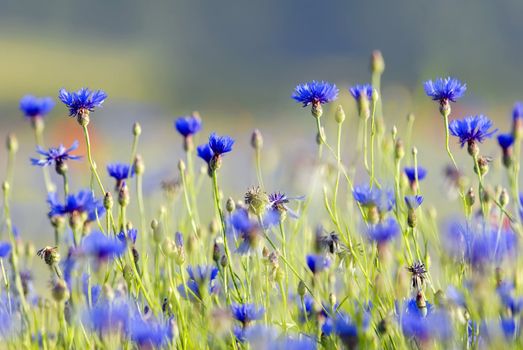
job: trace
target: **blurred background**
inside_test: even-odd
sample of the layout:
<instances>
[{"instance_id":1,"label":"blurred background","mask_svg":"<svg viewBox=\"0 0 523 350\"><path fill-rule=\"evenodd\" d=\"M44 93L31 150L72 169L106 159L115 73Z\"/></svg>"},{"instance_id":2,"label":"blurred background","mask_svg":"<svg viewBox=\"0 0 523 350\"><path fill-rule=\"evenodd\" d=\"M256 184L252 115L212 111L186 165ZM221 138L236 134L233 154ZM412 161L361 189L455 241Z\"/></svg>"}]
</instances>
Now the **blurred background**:
<instances>
[{"instance_id":1,"label":"blurred background","mask_svg":"<svg viewBox=\"0 0 523 350\"><path fill-rule=\"evenodd\" d=\"M453 109L453 117L482 113L492 118L501 131L508 130L513 102L522 98L523 2L519 0L491 1L384 1L277 1L146 1L132 0L50 1L0 0L0 129L2 136L13 130L18 136L21 147L16 164L15 203L25 203L14 206L15 223L27 231L42 226L51 234L52 230L47 221L41 172L30 167L28 158L34 155L34 142L30 127L18 110L18 101L25 94L56 97L59 88L76 89L85 86L106 91L109 96L103 108L93 114L91 126L95 147L95 158L102 170L108 162L127 161L130 151L132 122L139 121L144 129L140 147L146 163L146 192L152 196L162 180L176 177L176 162L182 155L181 140L172 127L173 118L199 110L206 125L198 140L202 143L211 130L237 138L235 151L222 169L226 194L238 198L256 179L248 145L252 128L260 128L265 137L266 150L264 168L271 190L283 189L293 195L305 193L309 182L306 177L300 182L300 158L315 155L315 126L309 110L295 103L290 96L297 83L314 79L335 82L340 88L340 100L348 115L346 130L355 127L356 109L347 89L351 84L369 82L369 56L374 49L381 50L387 64L381 84L385 119L389 129L395 123L404 134L407 114L412 111L416 116L413 141L418 146L421 165L429 168L427 196L432 201L441 200L441 168L447 159L443 147L443 126L435 104L423 95L422 81L452 74L468 84L467 94ZM48 146L69 145L76 139L82 140L80 129L57 99L57 106L47 119L46 142ZM87 186L88 166L83 162L71 166L74 177L72 190ZM326 108L325 118L329 135L334 130L333 105ZM346 136L343 149L349 158L354 151L354 140ZM499 156L495 140L483 147L488 154ZM0 171L4 172L6 153L3 147L0 151ZM458 159L469 159L452 143ZM82 141L78 154L85 154ZM154 212L158 206L151 204L149 211Z\"/></svg>"}]
</instances>

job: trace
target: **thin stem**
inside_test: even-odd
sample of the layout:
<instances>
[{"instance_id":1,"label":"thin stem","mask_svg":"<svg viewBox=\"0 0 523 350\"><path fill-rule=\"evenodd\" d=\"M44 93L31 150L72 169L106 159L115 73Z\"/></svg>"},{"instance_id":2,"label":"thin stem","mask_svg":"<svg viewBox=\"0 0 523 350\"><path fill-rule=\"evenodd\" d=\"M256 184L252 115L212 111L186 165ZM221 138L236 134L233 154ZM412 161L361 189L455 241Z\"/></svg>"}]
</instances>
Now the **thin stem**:
<instances>
[{"instance_id":1,"label":"thin stem","mask_svg":"<svg viewBox=\"0 0 523 350\"><path fill-rule=\"evenodd\" d=\"M370 139L371 145L371 162L370 183L370 187L372 188L374 181L374 145L375 141L374 140L376 132L375 119L376 106L377 100L374 99L373 106L372 104L371 125L371 141Z\"/></svg>"},{"instance_id":2,"label":"thin stem","mask_svg":"<svg viewBox=\"0 0 523 350\"><path fill-rule=\"evenodd\" d=\"M184 197L188 215L195 235L198 237L198 230L196 222L193 214L189 196L188 181L185 174L185 171L181 170L180 172L183 188Z\"/></svg>"},{"instance_id":3,"label":"thin stem","mask_svg":"<svg viewBox=\"0 0 523 350\"><path fill-rule=\"evenodd\" d=\"M255 162L257 179L259 184L262 189L264 188L261 166L261 151L258 147L256 150L255 148Z\"/></svg>"},{"instance_id":4,"label":"thin stem","mask_svg":"<svg viewBox=\"0 0 523 350\"><path fill-rule=\"evenodd\" d=\"M99 175L97 171L97 169L96 165L93 160L92 156L90 138L88 129L86 124L82 126L84 133L87 151L88 159L90 166L91 172L94 177L95 177L103 196L106 192ZM91 183L91 189L94 193L94 191Z\"/></svg>"},{"instance_id":5,"label":"thin stem","mask_svg":"<svg viewBox=\"0 0 523 350\"><path fill-rule=\"evenodd\" d=\"M450 158L454 166L458 171L459 169L450 149L449 143L450 139L449 122L449 117L450 113L446 112L447 113L443 113L445 130L445 136L446 148L448 155Z\"/></svg>"}]
</instances>

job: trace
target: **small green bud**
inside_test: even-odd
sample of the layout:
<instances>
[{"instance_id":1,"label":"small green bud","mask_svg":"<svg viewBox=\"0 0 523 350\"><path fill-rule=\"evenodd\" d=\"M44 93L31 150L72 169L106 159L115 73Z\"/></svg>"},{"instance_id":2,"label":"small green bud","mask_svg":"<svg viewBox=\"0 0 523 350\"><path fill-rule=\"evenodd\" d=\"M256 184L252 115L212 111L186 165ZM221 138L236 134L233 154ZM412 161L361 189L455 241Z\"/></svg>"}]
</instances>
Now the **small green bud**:
<instances>
[{"instance_id":1,"label":"small green bud","mask_svg":"<svg viewBox=\"0 0 523 350\"><path fill-rule=\"evenodd\" d=\"M119 190L118 201L119 205L123 207L129 206L128 205L130 201L130 197L129 190L125 182L123 182Z\"/></svg>"},{"instance_id":2,"label":"small green bud","mask_svg":"<svg viewBox=\"0 0 523 350\"><path fill-rule=\"evenodd\" d=\"M408 226L412 228L416 227L417 221L417 217L414 209L410 208L408 209L407 222Z\"/></svg>"},{"instance_id":3,"label":"small green bud","mask_svg":"<svg viewBox=\"0 0 523 350\"><path fill-rule=\"evenodd\" d=\"M52 288L52 293L53 299L57 302L63 302L69 299L69 292L67 286L67 284L61 279L54 281Z\"/></svg>"},{"instance_id":4,"label":"small green bud","mask_svg":"<svg viewBox=\"0 0 523 350\"><path fill-rule=\"evenodd\" d=\"M10 184L6 181L5 180L2 184L2 188L3 192L8 192L10 189Z\"/></svg>"},{"instance_id":5,"label":"small green bud","mask_svg":"<svg viewBox=\"0 0 523 350\"><path fill-rule=\"evenodd\" d=\"M137 176L142 175L145 171L145 165L143 161L143 159L141 155L137 154L135 157L133 164L134 170Z\"/></svg>"},{"instance_id":6,"label":"small green bud","mask_svg":"<svg viewBox=\"0 0 523 350\"><path fill-rule=\"evenodd\" d=\"M250 211L256 215L259 215L264 213L269 202L269 198L267 194L259 187L252 187L246 192L244 200L246 205L248 205Z\"/></svg>"},{"instance_id":7,"label":"small green bud","mask_svg":"<svg viewBox=\"0 0 523 350\"><path fill-rule=\"evenodd\" d=\"M104 207L107 211L111 210L114 204L114 201L111 192L106 192L104 198L104 202L103 200Z\"/></svg>"},{"instance_id":8,"label":"small green bud","mask_svg":"<svg viewBox=\"0 0 523 350\"><path fill-rule=\"evenodd\" d=\"M156 219L153 219L152 223L151 221L151 227L153 230L153 239L155 243L160 244L163 240L164 238L163 225L161 225Z\"/></svg>"},{"instance_id":9,"label":"small green bud","mask_svg":"<svg viewBox=\"0 0 523 350\"><path fill-rule=\"evenodd\" d=\"M404 157L405 153L403 142L400 138L396 139L395 148L395 158L396 160L400 160Z\"/></svg>"},{"instance_id":10,"label":"small green bud","mask_svg":"<svg viewBox=\"0 0 523 350\"><path fill-rule=\"evenodd\" d=\"M502 189L500 194L499 197L499 202L503 208L504 207L509 203L509 197L508 193L506 189Z\"/></svg>"},{"instance_id":11,"label":"small green bud","mask_svg":"<svg viewBox=\"0 0 523 350\"><path fill-rule=\"evenodd\" d=\"M465 196L465 199L467 206L471 207L475 202L475 193L473 188L471 187L470 187Z\"/></svg>"},{"instance_id":12,"label":"small green bud","mask_svg":"<svg viewBox=\"0 0 523 350\"><path fill-rule=\"evenodd\" d=\"M122 272L124 280L129 284L133 281L134 277L134 273L132 267L127 264L124 267Z\"/></svg>"},{"instance_id":13,"label":"small green bud","mask_svg":"<svg viewBox=\"0 0 523 350\"><path fill-rule=\"evenodd\" d=\"M185 163L181 158L178 163L178 168L180 172L185 172L186 168L186 164Z\"/></svg>"},{"instance_id":14,"label":"small green bud","mask_svg":"<svg viewBox=\"0 0 523 350\"><path fill-rule=\"evenodd\" d=\"M14 133L10 133L7 135L6 144L7 150L11 153L15 153L17 152L19 148L19 144L16 136Z\"/></svg>"},{"instance_id":15,"label":"small green bud","mask_svg":"<svg viewBox=\"0 0 523 350\"><path fill-rule=\"evenodd\" d=\"M376 50L372 52L371 57L370 67L371 69L371 73L380 74L380 75L384 72L385 68L385 63L381 51L377 50Z\"/></svg>"},{"instance_id":16,"label":"small green bud","mask_svg":"<svg viewBox=\"0 0 523 350\"><path fill-rule=\"evenodd\" d=\"M133 124L132 131L133 136L140 136L142 132L142 129L140 123L136 122Z\"/></svg>"},{"instance_id":17,"label":"small green bud","mask_svg":"<svg viewBox=\"0 0 523 350\"><path fill-rule=\"evenodd\" d=\"M377 102L379 98L379 95L377 89L373 88L372 91L371 100L373 103L373 104Z\"/></svg>"},{"instance_id":18,"label":"small green bud","mask_svg":"<svg viewBox=\"0 0 523 350\"><path fill-rule=\"evenodd\" d=\"M298 292L298 295L303 298L306 292L306 286L302 279L298 284L298 289L297 287Z\"/></svg>"},{"instance_id":19,"label":"small green bud","mask_svg":"<svg viewBox=\"0 0 523 350\"><path fill-rule=\"evenodd\" d=\"M231 197L229 197L226 203L226 208L227 212L231 213L235 210L236 206L235 202L234 201Z\"/></svg>"},{"instance_id":20,"label":"small green bud","mask_svg":"<svg viewBox=\"0 0 523 350\"><path fill-rule=\"evenodd\" d=\"M344 111L341 105L338 105L338 106L335 113L335 121L339 124L343 123L346 118L346 116Z\"/></svg>"}]
</instances>

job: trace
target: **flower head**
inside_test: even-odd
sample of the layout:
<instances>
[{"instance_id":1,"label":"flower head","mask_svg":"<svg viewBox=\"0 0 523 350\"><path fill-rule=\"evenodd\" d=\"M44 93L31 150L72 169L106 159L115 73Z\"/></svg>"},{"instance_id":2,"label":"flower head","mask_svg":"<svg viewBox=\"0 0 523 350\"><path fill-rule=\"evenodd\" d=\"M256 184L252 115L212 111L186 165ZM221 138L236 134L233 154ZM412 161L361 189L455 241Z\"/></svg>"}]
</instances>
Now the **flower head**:
<instances>
[{"instance_id":1,"label":"flower head","mask_svg":"<svg viewBox=\"0 0 523 350\"><path fill-rule=\"evenodd\" d=\"M189 116L183 116L176 119L175 123L175 127L182 136L186 138L195 134L200 131L202 127L202 123L201 118L197 115L191 115Z\"/></svg>"},{"instance_id":2,"label":"flower head","mask_svg":"<svg viewBox=\"0 0 523 350\"><path fill-rule=\"evenodd\" d=\"M330 83L322 81L314 81L310 82L304 83L297 85L292 95L292 98L299 103L302 103L304 108L309 105L325 104L333 101L337 98L339 91L335 84Z\"/></svg>"},{"instance_id":3,"label":"flower head","mask_svg":"<svg viewBox=\"0 0 523 350\"><path fill-rule=\"evenodd\" d=\"M331 265L332 262L330 258L327 257L322 255L315 255L311 254L306 256L306 259L307 265L314 275L315 274L321 272L328 269Z\"/></svg>"},{"instance_id":4,"label":"flower head","mask_svg":"<svg viewBox=\"0 0 523 350\"><path fill-rule=\"evenodd\" d=\"M423 201L423 197L419 195L414 195L410 196L405 196L404 199L406 204L409 209L416 209L421 205Z\"/></svg>"},{"instance_id":5,"label":"flower head","mask_svg":"<svg viewBox=\"0 0 523 350\"><path fill-rule=\"evenodd\" d=\"M137 229L136 229L133 228L126 231L122 231L119 233L118 233L117 237L120 241L125 242L129 241L133 244L137 243L136 242L137 237L138 233Z\"/></svg>"},{"instance_id":6,"label":"flower head","mask_svg":"<svg viewBox=\"0 0 523 350\"><path fill-rule=\"evenodd\" d=\"M462 147L466 144L470 145L476 143L482 143L484 139L492 137L497 130L490 130L493 124L492 121L485 116L481 115L470 116L460 120L454 120L450 122L449 129L451 134L459 138L459 141Z\"/></svg>"},{"instance_id":7,"label":"flower head","mask_svg":"<svg viewBox=\"0 0 523 350\"><path fill-rule=\"evenodd\" d=\"M235 142L231 137L227 136L219 136L215 133L211 133L209 137L209 141L208 144L215 156L219 156L225 153L232 151L232 148Z\"/></svg>"},{"instance_id":8,"label":"flower head","mask_svg":"<svg viewBox=\"0 0 523 350\"><path fill-rule=\"evenodd\" d=\"M135 175L135 171L134 166L128 164L122 163L113 163L107 165L107 169L109 176L116 180L116 189L120 189L123 183L123 181Z\"/></svg>"},{"instance_id":9,"label":"flower head","mask_svg":"<svg viewBox=\"0 0 523 350\"><path fill-rule=\"evenodd\" d=\"M131 307L125 299L118 298L112 301L100 300L100 302L94 303L94 306L86 311L83 318L83 323L90 329L103 336L113 333L121 333L126 332L128 328L131 310Z\"/></svg>"},{"instance_id":10,"label":"flower head","mask_svg":"<svg viewBox=\"0 0 523 350\"><path fill-rule=\"evenodd\" d=\"M424 87L425 93L435 101L440 101L440 103L456 102L460 98L463 96L467 88L466 84L462 84L459 80L451 77L445 78L439 78L434 81L430 80L424 82Z\"/></svg>"},{"instance_id":11,"label":"flower head","mask_svg":"<svg viewBox=\"0 0 523 350\"><path fill-rule=\"evenodd\" d=\"M197 152L198 156L208 164L210 164L211 161L214 155L214 153L209 144L204 144L197 147Z\"/></svg>"},{"instance_id":12,"label":"flower head","mask_svg":"<svg viewBox=\"0 0 523 350\"><path fill-rule=\"evenodd\" d=\"M22 97L20 101L19 108L24 114L26 118L31 119L42 117L44 117L54 108L55 103L51 97L45 97L39 98L32 95L27 95Z\"/></svg>"},{"instance_id":13,"label":"flower head","mask_svg":"<svg viewBox=\"0 0 523 350\"><path fill-rule=\"evenodd\" d=\"M137 315L137 316L131 318L129 325L129 336L133 342L137 344L139 349L152 349L163 348L173 337L172 325L170 324L171 320L166 323L162 323L154 318L145 319Z\"/></svg>"},{"instance_id":14,"label":"flower head","mask_svg":"<svg viewBox=\"0 0 523 350\"><path fill-rule=\"evenodd\" d=\"M415 182L416 180L416 168L412 167L404 167L404 172L408 179L411 184ZM422 167L418 166L417 169L417 180L420 181L424 179L426 177L427 173L426 169Z\"/></svg>"},{"instance_id":15,"label":"flower head","mask_svg":"<svg viewBox=\"0 0 523 350\"><path fill-rule=\"evenodd\" d=\"M363 185L354 187L353 194L354 199L363 207L377 207L381 212L385 212L390 211L395 204L394 193L389 190L384 190L380 189L375 186L371 187L367 184Z\"/></svg>"},{"instance_id":16,"label":"flower head","mask_svg":"<svg viewBox=\"0 0 523 350\"><path fill-rule=\"evenodd\" d=\"M497 137L498 143L499 145L504 151L508 149L512 146L514 142L514 138L512 134L508 133L506 134L499 134Z\"/></svg>"},{"instance_id":17,"label":"flower head","mask_svg":"<svg viewBox=\"0 0 523 350\"><path fill-rule=\"evenodd\" d=\"M207 290L209 293L214 294L218 292L218 287L215 283L215 280L218 274L218 269L213 266L208 266L201 265L197 266L188 266L187 271L190 277L185 285L180 284L177 289L182 297L188 299L193 300L197 299L201 300L203 293Z\"/></svg>"},{"instance_id":18,"label":"flower head","mask_svg":"<svg viewBox=\"0 0 523 350\"><path fill-rule=\"evenodd\" d=\"M411 274L411 282L412 288L418 291L420 291L424 283L427 276L427 271L424 264L419 261L415 261L411 266L407 267L407 269Z\"/></svg>"},{"instance_id":19,"label":"flower head","mask_svg":"<svg viewBox=\"0 0 523 350\"><path fill-rule=\"evenodd\" d=\"M52 217L56 215L73 215L75 214L86 215L86 221L88 222L96 220L96 216L101 216L105 213L105 209L103 205L102 201L96 199L91 191L86 189L80 191L76 194L69 194L65 204L59 203L55 192L48 194L48 202L50 206L50 211L47 216Z\"/></svg>"},{"instance_id":20,"label":"flower head","mask_svg":"<svg viewBox=\"0 0 523 350\"><path fill-rule=\"evenodd\" d=\"M262 228L258 220L251 219L247 210L242 208L239 208L233 212L228 222L227 229L237 234L240 238L241 242L236 251L241 255L248 255L257 251L259 244L258 244L262 236ZM274 211L267 211L267 212L262 221L265 228L272 226L279 222L279 214Z\"/></svg>"},{"instance_id":21,"label":"flower head","mask_svg":"<svg viewBox=\"0 0 523 350\"><path fill-rule=\"evenodd\" d=\"M2 242L4 241L0 242L0 258L3 258L8 257L11 251L11 244L8 242Z\"/></svg>"},{"instance_id":22,"label":"flower head","mask_svg":"<svg viewBox=\"0 0 523 350\"><path fill-rule=\"evenodd\" d=\"M378 223L373 225L369 225L367 229L367 238L372 241L374 241L380 244L385 243L389 241L395 237L399 232L399 226L396 221L392 218L388 218L388 219L381 221Z\"/></svg>"},{"instance_id":23,"label":"flower head","mask_svg":"<svg viewBox=\"0 0 523 350\"><path fill-rule=\"evenodd\" d=\"M234 319L242 323L243 327L248 326L251 322L259 319L263 316L264 312L264 308L259 308L253 304L232 304L231 309L232 315Z\"/></svg>"},{"instance_id":24,"label":"flower head","mask_svg":"<svg viewBox=\"0 0 523 350\"><path fill-rule=\"evenodd\" d=\"M121 240L109 237L98 231L96 231L83 238L80 249L82 253L86 255L94 258L98 261L104 262L112 259L123 254L126 249L126 243L121 241Z\"/></svg>"},{"instance_id":25,"label":"flower head","mask_svg":"<svg viewBox=\"0 0 523 350\"><path fill-rule=\"evenodd\" d=\"M103 90L92 91L87 88L82 88L76 92L72 91L70 92L62 88L59 92L59 98L69 109L69 116L77 116L83 114L87 114L95 110L95 108L100 107L108 96Z\"/></svg>"},{"instance_id":26,"label":"flower head","mask_svg":"<svg viewBox=\"0 0 523 350\"><path fill-rule=\"evenodd\" d=\"M513 120L522 119L523 119L523 102L519 102L519 101L514 104L514 105L512 113L513 119Z\"/></svg>"},{"instance_id":27,"label":"flower head","mask_svg":"<svg viewBox=\"0 0 523 350\"><path fill-rule=\"evenodd\" d=\"M444 340L449 339L452 335L452 326L450 318L446 312L434 309L430 303L426 302L426 305L422 308L418 307L418 302L414 299L409 299L399 315L401 328L405 336L414 338L418 341L422 342L426 342L432 339L439 339Z\"/></svg>"},{"instance_id":28,"label":"flower head","mask_svg":"<svg viewBox=\"0 0 523 350\"><path fill-rule=\"evenodd\" d=\"M371 100L372 98L373 89L372 85L368 84L365 84L361 85L357 85L353 86L349 89L351 94L357 102L358 101L360 100L362 96L366 96L368 100Z\"/></svg>"},{"instance_id":29,"label":"flower head","mask_svg":"<svg viewBox=\"0 0 523 350\"><path fill-rule=\"evenodd\" d=\"M294 218L298 218L298 214L297 214L286 205L292 200L297 200L301 201L305 198L304 196L298 197L289 197L285 194L280 192L275 192L270 194L269 194L268 198L269 202L269 207L273 210L278 211L282 215L287 213Z\"/></svg>"},{"instance_id":30,"label":"flower head","mask_svg":"<svg viewBox=\"0 0 523 350\"><path fill-rule=\"evenodd\" d=\"M78 141L75 141L71 146L71 147L66 149L62 144L58 147L54 148L50 148L47 152L39 146L37 148L37 152L44 157L42 158L31 158L32 165L45 167L54 164L57 170L58 174L64 166L67 160L77 160L81 159L81 156L71 155L70 153L78 148Z\"/></svg>"}]
</instances>

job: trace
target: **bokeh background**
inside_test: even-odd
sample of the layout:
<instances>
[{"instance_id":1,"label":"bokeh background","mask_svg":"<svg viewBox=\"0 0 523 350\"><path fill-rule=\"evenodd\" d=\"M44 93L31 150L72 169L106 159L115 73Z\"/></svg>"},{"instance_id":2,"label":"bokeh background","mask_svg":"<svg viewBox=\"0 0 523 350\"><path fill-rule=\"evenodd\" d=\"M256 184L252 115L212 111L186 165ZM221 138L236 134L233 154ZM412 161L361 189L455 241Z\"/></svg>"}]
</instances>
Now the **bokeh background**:
<instances>
[{"instance_id":1,"label":"bokeh background","mask_svg":"<svg viewBox=\"0 0 523 350\"><path fill-rule=\"evenodd\" d=\"M237 146L222 170L226 194L238 198L255 180L249 143L251 129L260 128L265 137L264 168L268 185L274 190L282 189L291 194L303 194L309 184L302 164L315 155L315 126L309 111L296 104L289 96L297 83L315 79L335 82L341 89L339 102L343 105L349 118L345 127L348 134L355 125L356 109L347 89L351 84L369 82L369 56L374 49L381 50L387 63L382 83L385 119L389 128L395 123L402 134L405 130L406 116L410 111L416 115L413 142L418 146L421 164L429 168L425 201L442 204L442 168L447 159L443 149L443 129L436 105L423 95L422 81L451 74L468 83L467 96L453 108L453 117L482 113L492 118L501 130L509 128L511 108L515 100L522 99L523 2L519 0L485 1L384 1L277 1L163 1L115 0L67 1L26 1L0 0L0 129L2 137L11 131L17 134L21 148L17 160L13 212L18 228L44 243L53 231L47 222L45 196L40 172L30 166L28 158L34 154L34 142L30 127L18 110L18 100L27 93L56 97L58 88L77 89L83 86L104 90L110 95L103 108L93 115L91 127L95 145L95 158L101 169L110 161L127 161L130 152L132 123L139 120L144 130L140 148L146 163L146 194L153 199L161 180L176 177L176 161L182 156L181 140L172 127L174 117L199 110L205 125L200 141L212 130L237 138ZM57 101L57 106L47 119L46 142L48 146L82 140L80 129ZM88 166L83 162L71 166L74 177L71 186L74 191L87 185ZM354 152L354 141L348 135L344 141L344 153L348 157ZM326 108L325 121L332 132L334 125L331 106ZM483 147L491 155L498 155L495 140ZM0 175L5 169L6 150L0 149ZM160 206L150 198L147 210L152 215ZM458 159L465 160L467 156L453 144ZM83 145L77 153L86 154Z\"/></svg>"}]
</instances>

